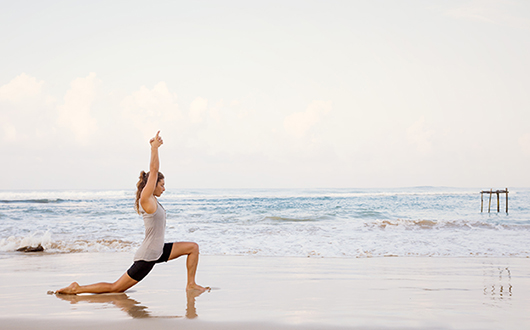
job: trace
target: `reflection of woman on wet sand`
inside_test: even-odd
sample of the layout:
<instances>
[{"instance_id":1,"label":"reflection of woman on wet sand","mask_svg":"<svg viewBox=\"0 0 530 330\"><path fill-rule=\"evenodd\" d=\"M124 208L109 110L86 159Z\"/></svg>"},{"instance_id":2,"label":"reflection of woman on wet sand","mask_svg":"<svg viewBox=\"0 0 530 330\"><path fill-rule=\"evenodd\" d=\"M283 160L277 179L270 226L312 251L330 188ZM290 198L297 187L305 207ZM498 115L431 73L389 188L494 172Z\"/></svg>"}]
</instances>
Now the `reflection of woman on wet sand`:
<instances>
[{"instance_id":1,"label":"reflection of woman on wet sand","mask_svg":"<svg viewBox=\"0 0 530 330\"><path fill-rule=\"evenodd\" d=\"M156 136L150 140L151 149L150 172L146 173L142 171L137 185L136 206L137 212L143 216L145 227L145 239L135 255L133 265L116 282L110 283L104 282L81 286L75 282L55 293L66 294L91 293L104 293L123 292L138 283L149 273L156 263L166 262L187 254L187 290L196 290L203 292L207 289L195 283L195 277L199 256L199 248L197 244L192 242L186 242L164 243L164 239L166 220L166 212L157 199L165 190L164 176L159 171L159 160L158 149L163 143L158 131Z\"/></svg>"},{"instance_id":2,"label":"reflection of woman on wet sand","mask_svg":"<svg viewBox=\"0 0 530 330\"><path fill-rule=\"evenodd\" d=\"M134 318L147 318L151 316L146 306L143 306L137 301L128 297L126 293L120 293L118 294L112 294L90 295L58 295L56 296L71 303L71 304L75 304L79 302L98 303L103 304L107 304L111 303L122 310L127 313Z\"/></svg>"},{"instance_id":3,"label":"reflection of woman on wet sand","mask_svg":"<svg viewBox=\"0 0 530 330\"><path fill-rule=\"evenodd\" d=\"M106 304L111 303L125 312L134 318L179 318L182 316L152 316L145 306L142 305L137 301L129 297L124 293L117 294L87 295L58 295L56 296L73 304L82 302ZM196 290L187 290L186 295L187 297L186 318L192 319L197 317L195 306L195 298L203 292Z\"/></svg>"}]
</instances>

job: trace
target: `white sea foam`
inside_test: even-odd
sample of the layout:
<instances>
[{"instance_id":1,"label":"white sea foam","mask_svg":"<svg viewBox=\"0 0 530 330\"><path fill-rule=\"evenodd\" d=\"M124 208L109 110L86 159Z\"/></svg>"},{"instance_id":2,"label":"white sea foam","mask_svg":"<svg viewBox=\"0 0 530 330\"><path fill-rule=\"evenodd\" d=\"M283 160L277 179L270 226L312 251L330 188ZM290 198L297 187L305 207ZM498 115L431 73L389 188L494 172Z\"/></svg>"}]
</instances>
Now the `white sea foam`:
<instances>
[{"instance_id":1,"label":"white sea foam","mask_svg":"<svg viewBox=\"0 0 530 330\"><path fill-rule=\"evenodd\" d=\"M195 226L190 230L183 226L174 229L186 240L198 241L201 246L202 253L207 254L282 256L333 257L372 257L395 256L513 256L526 257L530 256L530 251L526 243L529 237L528 231L490 227L482 228L462 226L447 229L428 222L412 221L383 226L376 224L366 224L362 229L355 225L336 224L336 226L323 226L311 223L295 223L279 226L233 226L217 232L217 228Z\"/></svg>"},{"instance_id":2,"label":"white sea foam","mask_svg":"<svg viewBox=\"0 0 530 330\"><path fill-rule=\"evenodd\" d=\"M46 232L34 232L24 237L19 237L11 236L6 238L0 239L0 252L12 252L24 247L36 247L41 245L47 253L65 253L88 252L127 252L132 251L139 245L136 243L115 239L108 239L82 240L62 241L53 239L52 234L48 231Z\"/></svg>"},{"instance_id":3,"label":"white sea foam","mask_svg":"<svg viewBox=\"0 0 530 330\"><path fill-rule=\"evenodd\" d=\"M238 225L226 226L213 224L171 223L167 227L166 241L194 241L200 244L202 253L208 255L250 255L273 256L334 257L429 256L489 256L496 257L509 256L530 257L530 251L527 244L529 236L528 231L508 226L474 225L463 224L449 228L432 221L377 221L366 223L361 227L356 224L337 224L329 226L318 222L287 222L280 225L254 225L244 226ZM11 236L0 240L0 252L14 251L22 246L36 246L40 244L49 252L69 253L84 252L134 252L142 239L139 235L135 241L112 238L76 239L54 239L50 231L32 233L24 237Z\"/></svg>"}]
</instances>

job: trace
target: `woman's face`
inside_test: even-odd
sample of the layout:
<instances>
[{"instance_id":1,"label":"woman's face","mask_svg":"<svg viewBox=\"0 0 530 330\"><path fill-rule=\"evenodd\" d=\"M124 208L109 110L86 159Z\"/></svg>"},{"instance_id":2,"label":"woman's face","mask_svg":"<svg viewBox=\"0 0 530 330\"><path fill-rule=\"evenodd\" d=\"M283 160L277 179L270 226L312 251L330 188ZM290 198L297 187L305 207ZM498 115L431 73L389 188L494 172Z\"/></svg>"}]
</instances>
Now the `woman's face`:
<instances>
[{"instance_id":1,"label":"woman's face","mask_svg":"<svg viewBox=\"0 0 530 330\"><path fill-rule=\"evenodd\" d=\"M153 194L157 197L160 197L161 195L165 190L165 181L164 179L160 179L156 187Z\"/></svg>"}]
</instances>

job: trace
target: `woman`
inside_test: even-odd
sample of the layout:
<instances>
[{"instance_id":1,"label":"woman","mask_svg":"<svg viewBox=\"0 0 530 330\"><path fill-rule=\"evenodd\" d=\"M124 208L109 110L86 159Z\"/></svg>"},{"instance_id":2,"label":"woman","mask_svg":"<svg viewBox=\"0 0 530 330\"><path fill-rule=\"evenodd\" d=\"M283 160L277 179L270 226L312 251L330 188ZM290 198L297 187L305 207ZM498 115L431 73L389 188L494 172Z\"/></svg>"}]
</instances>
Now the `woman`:
<instances>
[{"instance_id":1,"label":"woman","mask_svg":"<svg viewBox=\"0 0 530 330\"><path fill-rule=\"evenodd\" d=\"M159 135L160 131L150 141L151 149L150 172L146 173L142 170L137 187L135 206L138 213L142 215L146 229L144 241L135 255L133 264L115 283L108 283L104 282L82 286L75 282L55 293L64 294L123 292L135 285L149 273L156 263L166 262L187 254L187 290L198 290L202 292L207 289L195 283L195 277L199 256L199 248L197 244L192 242L186 242L164 243L164 236L166 221L166 212L157 199L165 190L165 183L164 176L159 171L159 160L158 149L164 142Z\"/></svg>"}]
</instances>

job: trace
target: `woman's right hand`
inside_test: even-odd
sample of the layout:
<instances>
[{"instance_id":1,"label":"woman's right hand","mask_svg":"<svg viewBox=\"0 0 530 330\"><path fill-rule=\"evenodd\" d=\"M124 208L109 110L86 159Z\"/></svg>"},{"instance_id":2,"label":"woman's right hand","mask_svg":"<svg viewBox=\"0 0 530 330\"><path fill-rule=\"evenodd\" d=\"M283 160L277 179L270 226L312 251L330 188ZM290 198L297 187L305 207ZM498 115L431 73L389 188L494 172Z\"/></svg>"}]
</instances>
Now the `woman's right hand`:
<instances>
[{"instance_id":1,"label":"woman's right hand","mask_svg":"<svg viewBox=\"0 0 530 330\"><path fill-rule=\"evenodd\" d=\"M150 139L150 144L152 148L157 148L161 146L163 144L163 140L162 139L159 135L160 131L159 130L156 134L156 136L154 138Z\"/></svg>"}]
</instances>

